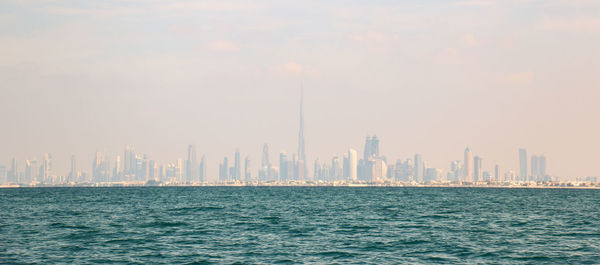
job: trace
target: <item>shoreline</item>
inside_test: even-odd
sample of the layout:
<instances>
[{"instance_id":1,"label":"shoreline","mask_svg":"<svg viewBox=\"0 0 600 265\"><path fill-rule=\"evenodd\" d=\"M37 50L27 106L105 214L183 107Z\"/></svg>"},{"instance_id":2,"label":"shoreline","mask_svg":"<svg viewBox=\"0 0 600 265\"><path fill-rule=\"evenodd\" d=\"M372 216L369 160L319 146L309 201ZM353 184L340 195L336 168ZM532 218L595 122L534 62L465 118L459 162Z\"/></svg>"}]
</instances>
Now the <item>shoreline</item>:
<instances>
[{"instance_id":1,"label":"shoreline","mask_svg":"<svg viewBox=\"0 0 600 265\"><path fill-rule=\"evenodd\" d=\"M423 184L389 183L375 184L377 183L188 183L159 183L161 184L137 183L83 183L79 184L48 184L26 185L1 185L0 189L37 188L98 188L121 187L216 187L324 187L357 188L496 188L519 189L600 189L600 183L552 183L549 185L541 185L532 183L516 184Z\"/></svg>"}]
</instances>

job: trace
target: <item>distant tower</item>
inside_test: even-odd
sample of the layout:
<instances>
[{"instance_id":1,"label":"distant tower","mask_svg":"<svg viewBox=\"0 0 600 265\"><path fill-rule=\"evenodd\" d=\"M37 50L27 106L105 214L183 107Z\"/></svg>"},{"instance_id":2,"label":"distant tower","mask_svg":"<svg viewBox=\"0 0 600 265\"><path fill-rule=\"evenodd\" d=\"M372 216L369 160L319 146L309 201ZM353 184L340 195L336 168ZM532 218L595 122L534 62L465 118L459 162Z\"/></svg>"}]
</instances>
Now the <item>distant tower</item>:
<instances>
[{"instance_id":1,"label":"distant tower","mask_svg":"<svg viewBox=\"0 0 600 265\"><path fill-rule=\"evenodd\" d=\"M251 160L249 156L246 156L244 164L244 181L250 181L252 180L251 173Z\"/></svg>"},{"instance_id":2,"label":"distant tower","mask_svg":"<svg viewBox=\"0 0 600 265\"><path fill-rule=\"evenodd\" d=\"M234 176L232 176L234 180L238 181L242 180L241 169L241 161L239 149L236 149L236 151L234 157Z\"/></svg>"},{"instance_id":3,"label":"distant tower","mask_svg":"<svg viewBox=\"0 0 600 265\"><path fill-rule=\"evenodd\" d=\"M532 180L537 180L537 179L539 176L539 157L535 155L532 155L531 158L530 171L531 169L531 175L530 175Z\"/></svg>"},{"instance_id":4,"label":"distant tower","mask_svg":"<svg viewBox=\"0 0 600 265\"><path fill-rule=\"evenodd\" d=\"M188 154L186 162L186 182L193 182L197 181L197 176L196 171L198 168L197 160L196 155L196 146L191 144L189 145L188 146Z\"/></svg>"},{"instance_id":5,"label":"distant tower","mask_svg":"<svg viewBox=\"0 0 600 265\"><path fill-rule=\"evenodd\" d=\"M474 165L473 156L471 150L467 147L464 153L464 167L463 180L468 182L472 182L473 181L474 169Z\"/></svg>"},{"instance_id":6,"label":"distant tower","mask_svg":"<svg viewBox=\"0 0 600 265\"><path fill-rule=\"evenodd\" d=\"M494 176L495 174L495 181L499 181L497 182L503 181L501 171L501 169L499 165L495 165Z\"/></svg>"},{"instance_id":7,"label":"distant tower","mask_svg":"<svg viewBox=\"0 0 600 265\"><path fill-rule=\"evenodd\" d=\"M70 168L69 177L69 181L72 182L78 182L77 178L77 174L76 159L75 155L72 155L71 158Z\"/></svg>"},{"instance_id":8,"label":"distant tower","mask_svg":"<svg viewBox=\"0 0 600 265\"><path fill-rule=\"evenodd\" d=\"M17 159L13 157L11 161L11 167L9 172L7 176L7 182L10 183L18 183L19 181L19 175Z\"/></svg>"},{"instance_id":9,"label":"distant tower","mask_svg":"<svg viewBox=\"0 0 600 265\"><path fill-rule=\"evenodd\" d=\"M483 158L479 157L480 156L475 156L474 159L474 181L484 181L483 176Z\"/></svg>"},{"instance_id":10,"label":"distant tower","mask_svg":"<svg viewBox=\"0 0 600 265\"><path fill-rule=\"evenodd\" d=\"M519 176L521 181L526 181L528 180L527 175L528 170L527 163L527 153L525 149L519 149L520 174Z\"/></svg>"},{"instance_id":11,"label":"distant tower","mask_svg":"<svg viewBox=\"0 0 600 265\"><path fill-rule=\"evenodd\" d=\"M48 153L44 155L44 159L43 161L41 173L42 177L41 177L43 182L49 183L51 182L50 175L51 177L52 165L52 155Z\"/></svg>"},{"instance_id":12,"label":"distant tower","mask_svg":"<svg viewBox=\"0 0 600 265\"><path fill-rule=\"evenodd\" d=\"M304 135L303 116L303 89L301 86L300 105L299 127L298 150L298 169L297 176L298 180L305 180L305 175L307 170L305 160L306 162L305 147Z\"/></svg>"},{"instance_id":13,"label":"distant tower","mask_svg":"<svg viewBox=\"0 0 600 265\"><path fill-rule=\"evenodd\" d=\"M293 166L289 161L289 159L287 154L284 149L280 152L279 165L279 173L280 179L281 181L285 181L290 180L292 176L291 177L288 173L292 170L289 169Z\"/></svg>"},{"instance_id":14,"label":"distant tower","mask_svg":"<svg viewBox=\"0 0 600 265\"><path fill-rule=\"evenodd\" d=\"M544 155L538 157L539 161L539 173L541 177L545 178L546 176L546 169L547 165L546 158Z\"/></svg>"},{"instance_id":15,"label":"distant tower","mask_svg":"<svg viewBox=\"0 0 600 265\"><path fill-rule=\"evenodd\" d=\"M376 135L372 136L373 137L367 136L366 138L364 151L364 155L363 159L366 160L379 157L379 140Z\"/></svg>"},{"instance_id":16,"label":"distant tower","mask_svg":"<svg viewBox=\"0 0 600 265\"><path fill-rule=\"evenodd\" d=\"M266 167L270 164L269 159L269 149L267 144L265 143L263 147L262 160L261 167Z\"/></svg>"},{"instance_id":17,"label":"distant tower","mask_svg":"<svg viewBox=\"0 0 600 265\"><path fill-rule=\"evenodd\" d=\"M201 182L205 182L207 181L206 170L206 165L205 156L203 155L200 162L199 171L199 181Z\"/></svg>"},{"instance_id":18,"label":"distant tower","mask_svg":"<svg viewBox=\"0 0 600 265\"><path fill-rule=\"evenodd\" d=\"M349 172L348 176L348 180L355 181L357 180L358 157L357 151L353 149L349 149L348 152L348 168Z\"/></svg>"},{"instance_id":19,"label":"distant tower","mask_svg":"<svg viewBox=\"0 0 600 265\"><path fill-rule=\"evenodd\" d=\"M414 168L415 172L414 173L414 180L418 182L423 182L424 180L424 173L425 169L424 168L424 164L423 159L421 154L415 154L414 159L414 164L415 162Z\"/></svg>"}]
</instances>

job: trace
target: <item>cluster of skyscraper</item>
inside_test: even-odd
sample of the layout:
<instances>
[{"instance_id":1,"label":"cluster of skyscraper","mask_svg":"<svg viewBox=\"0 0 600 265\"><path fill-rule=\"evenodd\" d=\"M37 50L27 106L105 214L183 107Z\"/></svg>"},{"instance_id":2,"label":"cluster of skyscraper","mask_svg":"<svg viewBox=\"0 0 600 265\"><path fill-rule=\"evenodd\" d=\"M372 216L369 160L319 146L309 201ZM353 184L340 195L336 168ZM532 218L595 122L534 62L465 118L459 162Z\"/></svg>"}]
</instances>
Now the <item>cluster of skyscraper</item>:
<instances>
[{"instance_id":1,"label":"cluster of skyscraper","mask_svg":"<svg viewBox=\"0 0 600 265\"><path fill-rule=\"evenodd\" d=\"M279 165L270 162L268 145L264 143L261 164L257 174L252 174L251 161L249 157L244 158L243 172L239 149L235 151L233 165L230 166L227 156L219 166L218 182L222 183L263 182L312 181L335 182L343 181L348 182L382 183L387 182L416 182L420 183L442 181L474 183L489 181L545 181L550 179L546 172L546 156L531 156L531 171L528 175L527 152L523 149L519 150L520 172L508 171L502 175L500 165L495 165L493 175L483 169L483 158L474 156L470 148L466 148L463 160L452 161L449 172L444 175L441 169L428 167L421 154L415 154L414 159L398 160L392 164L388 164L387 159L379 153L380 139L376 136L366 136L363 157L359 160L357 150L350 148L341 157L333 156L330 163L315 160L313 175L309 175L306 165L303 116L303 98L301 92L298 143L298 152L290 157L284 150L279 155ZM17 160L13 158L10 169L0 165L0 184L24 184L28 185L45 184L90 183L138 183L155 182L186 184L213 182L207 175L205 155L198 160L195 145L188 145L186 160L178 159L172 163L160 165L146 155L137 153L131 146L127 145L124 150L123 157L117 156L111 166L110 160L103 152L96 152L92 165L91 175L78 170L75 156L71 156L71 167L67 176L52 174L52 156L47 153L39 163L35 160L25 160L25 171L19 171Z\"/></svg>"},{"instance_id":2,"label":"cluster of skyscraper","mask_svg":"<svg viewBox=\"0 0 600 265\"><path fill-rule=\"evenodd\" d=\"M93 182L97 183L112 182L164 182L195 183L203 181L206 175L206 165L204 155L198 164L196 153L196 148L193 144L188 146L188 153L187 160L179 159L172 163L160 165L146 154L137 154L132 146L126 145L123 155L123 159L119 156L115 158L112 169L108 159L102 152L96 152L92 167L92 174L89 176L76 170L76 164L75 157L72 157L71 170L69 176L69 181L80 182Z\"/></svg>"},{"instance_id":3,"label":"cluster of skyscraper","mask_svg":"<svg viewBox=\"0 0 600 265\"><path fill-rule=\"evenodd\" d=\"M247 155L242 166L240 151L236 150L231 167L226 156L220 165L218 179L209 179L206 172L206 161L204 156L197 160L196 145L189 145L187 151L187 159L178 159L174 162L161 165L144 154L137 153L129 144L124 149L123 156L116 156L112 163L104 153L96 152L92 165L91 175L78 170L75 156L71 156L71 167L67 176L55 175L52 170L52 155L46 153L40 162L33 160L25 160L24 170L19 170L17 160L13 158L9 169L0 165L0 184L23 184L27 185L81 183L139 183L154 182L186 184L213 182L221 183L310 181L323 182L350 182L373 183L396 182L415 182L422 183L443 181L468 183L487 182L532 181L549 181L550 177L546 172L547 164L545 156L532 155L529 161L526 149L519 149L519 161L520 169L518 174L511 170L503 173L499 165L495 165L493 173L484 170L484 158L474 155L469 147L464 150L464 159L451 162L449 171L445 174L438 168L428 167L421 154L416 154L412 159L398 160L394 163L388 164L386 157L380 155L379 149L380 139L376 136L367 136L365 143L363 157L359 160L357 150L350 148L341 156L333 156L329 163L315 159L313 175L305 175L304 165L297 154L290 156L283 150L279 155L279 164L271 163L268 144L264 144L261 164L257 174L253 174L250 159Z\"/></svg>"},{"instance_id":4,"label":"cluster of skyscraper","mask_svg":"<svg viewBox=\"0 0 600 265\"><path fill-rule=\"evenodd\" d=\"M333 181L354 181L374 183L395 182L424 182L440 180L441 170L433 168L426 168L422 155L418 154L414 155L414 160L408 159L404 161L399 160L394 164L388 164L385 156L380 155L379 149L380 139L376 136L367 136L364 148L363 158L359 159L356 150L350 149L344 154L341 163L338 156L333 157L330 164L320 162L317 158L315 162L314 171L314 176L315 180L328 182Z\"/></svg>"}]
</instances>

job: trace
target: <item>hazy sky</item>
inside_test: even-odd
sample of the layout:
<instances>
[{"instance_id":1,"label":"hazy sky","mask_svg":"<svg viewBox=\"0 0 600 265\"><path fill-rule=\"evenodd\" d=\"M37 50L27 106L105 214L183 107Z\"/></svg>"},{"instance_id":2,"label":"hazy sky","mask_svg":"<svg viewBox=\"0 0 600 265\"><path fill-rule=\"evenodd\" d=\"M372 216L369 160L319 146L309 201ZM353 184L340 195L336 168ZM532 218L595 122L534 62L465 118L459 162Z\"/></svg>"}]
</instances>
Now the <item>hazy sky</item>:
<instances>
[{"instance_id":1,"label":"hazy sky","mask_svg":"<svg viewBox=\"0 0 600 265\"><path fill-rule=\"evenodd\" d=\"M104 151L112 158L121 154L125 144L132 144L136 150L164 163L185 157L187 144L195 143L208 160L209 175L216 176L218 162L226 155L231 158L236 148L252 158L254 170L259 164L263 143L270 143L272 161L278 161L279 150L297 151L299 89L302 81L305 89L305 131L308 166L311 170L315 158L326 161L352 147L362 153L365 135L378 134L382 152L391 162L421 153L431 166L448 170L450 161L461 159L466 145L484 159L484 169L492 171L494 163L518 171L518 147L527 148L529 154L545 154L548 159L548 172L554 175L599 175L600 123L600 0L407 1L188 1L172 0L150 1L2 0L0 8L0 164L8 165L13 156L21 160L41 157L48 151L55 156L55 173L66 174L71 153L76 155L83 170L89 171L95 150Z\"/></svg>"}]
</instances>

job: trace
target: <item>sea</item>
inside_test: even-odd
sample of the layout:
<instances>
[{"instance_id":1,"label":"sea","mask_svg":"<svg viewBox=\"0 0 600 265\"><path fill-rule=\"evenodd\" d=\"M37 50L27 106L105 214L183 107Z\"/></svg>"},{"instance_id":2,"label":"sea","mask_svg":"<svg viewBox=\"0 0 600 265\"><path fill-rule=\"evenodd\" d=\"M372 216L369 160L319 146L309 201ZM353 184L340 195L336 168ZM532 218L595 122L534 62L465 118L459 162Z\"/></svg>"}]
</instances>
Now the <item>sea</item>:
<instances>
[{"instance_id":1,"label":"sea","mask_svg":"<svg viewBox=\"0 0 600 265\"><path fill-rule=\"evenodd\" d=\"M293 187L84 187L78 188L14 188L0 189L0 264L315 264L600 264L600 190L570 189L482 188Z\"/></svg>"}]
</instances>

